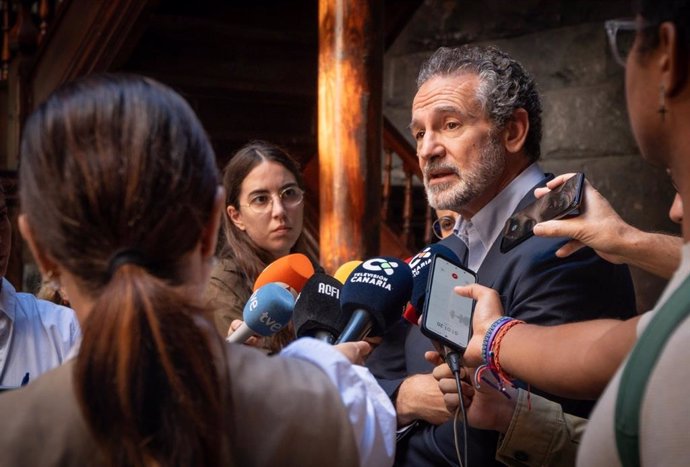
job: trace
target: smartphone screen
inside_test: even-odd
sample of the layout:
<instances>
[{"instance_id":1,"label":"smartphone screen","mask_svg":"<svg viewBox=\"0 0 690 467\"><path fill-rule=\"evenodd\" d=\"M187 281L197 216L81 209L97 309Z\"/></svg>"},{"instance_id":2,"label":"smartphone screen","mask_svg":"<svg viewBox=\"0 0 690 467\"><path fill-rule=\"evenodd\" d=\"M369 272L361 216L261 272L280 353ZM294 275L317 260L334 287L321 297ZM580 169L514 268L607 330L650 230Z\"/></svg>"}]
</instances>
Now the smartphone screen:
<instances>
[{"instance_id":1,"label":"smartphone screen","mask_svg":"<svg viewBox=\"0 0 690 467\"><path fill-rule=\"evenodd\" d=\"M549 220L561 218L576 211L580 207L584 182L584 173L577 173L563 184L513 215L506 221L499 251L505 253L533 235L533 228L537 223Z\"/></svg>"},{"instance_id":2,"label":"smartphone screen","mask_svg":"<svg viewBox=\"0 0 690 467\"><path fill-rule=\"evenodd\" d=\"M422 320L422 332L428 337L456 350L463 350L467 347L471 334L471 325L474 300L457 295L453 290L455 286L467 285L476 282L474 273L460 266L437 254L433 259L427 285L427 291Z\"/></svg>"}]
</instances>

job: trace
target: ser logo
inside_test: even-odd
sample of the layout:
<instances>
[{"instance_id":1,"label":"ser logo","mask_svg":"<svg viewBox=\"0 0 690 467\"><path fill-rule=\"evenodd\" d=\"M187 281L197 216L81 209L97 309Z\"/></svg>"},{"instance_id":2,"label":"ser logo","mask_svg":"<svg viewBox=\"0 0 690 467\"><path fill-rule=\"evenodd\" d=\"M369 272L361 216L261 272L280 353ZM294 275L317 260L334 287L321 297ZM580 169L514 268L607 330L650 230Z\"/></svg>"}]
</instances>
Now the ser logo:
<instances>
[{"instance_id":1,"label":"ser logo","mask_svg":"<svg viewBox=\"0 0 690 467\"><path fill-rule=\"evenodd\" d=\"M383 271L389 276L394 274L394 268L398 267L398 263L379 258L375 258L367 261L362 264L363 268L369 271L375 271L373 272Z\"/></svg>"}]
</instances>

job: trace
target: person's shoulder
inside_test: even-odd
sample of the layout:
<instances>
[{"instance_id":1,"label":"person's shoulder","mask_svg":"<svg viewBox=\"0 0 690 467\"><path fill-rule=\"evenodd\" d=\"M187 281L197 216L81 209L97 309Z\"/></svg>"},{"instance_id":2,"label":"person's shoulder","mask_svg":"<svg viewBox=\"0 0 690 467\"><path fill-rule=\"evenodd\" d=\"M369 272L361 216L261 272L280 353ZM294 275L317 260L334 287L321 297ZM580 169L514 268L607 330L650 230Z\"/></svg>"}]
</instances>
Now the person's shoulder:
<instances>
[{"instance_id":1,"label":"person's shoulder","mask_svg":"<svg viewBox=\"0 0 690 467\"><path fill-rule=\"evenodd\" d=\"M257 350L243 345L228 344L227 355L231 384L233 418L236 424L237 443L250 449L251 465L273 465L277 464L294 466L323 465L323 459L337 452L337 465L358 465L358 455L350 422L337 389L324 372L309 362L277 355L269 357ZM313 445L313 439L319 439L318 445ZM291 443L284 443L285 439L290 439ZM310 444L309 450L303 447Z\"/></svg>"},{"instance_id":2,"label":"person's shoulder","mask_svg":"<svg viewBox=\"0 0 690 467\"><path fill-rule=\"evenodd\" d=\"M70 326L74 324L78 324L76 315L73 309L52 302L44 299L40 299L29 293L20 292L16 294L16 300L17 306L23 310L25 315L31 318L39 318L45 327L61 326Z\"/></svg>"},{"instance_id":3,"label":"person's shoulder","mask_svg":"<svg viewBox=\"0 0 690 467\"><path fill-rule=\"evenodd\" d=\"M46 373L22 388L4 392L0 396L0 411L3 415L3 428L0 432L0 466L33 465L83 465L85 459L96 460L98 455L95 444L83 418L75 394L72 380L73 376L74 361L70 361Z\"/></svg>"},{"instance_id":4,"label":"person's shoulder","mask_svg":"<svg viewBox=\"0 0 690 467\"><path fill-rule=\"evenodd\" d=\"M234 381L233 390L239 393L246 392L245 397L256 397L265 398L272 393L279 397L294 393L299 400L303 395L308 394L312 396L319 394L329 396L335 394L337 398L337 391L324 372L311 363L297 359L284 357L279 355L269 356L257 349L242 345L229 344L227 348L228 362L230 372ZM256 390L257 385L263 388L259 395ZM270 387L262 387L266 384Z\"/></svg>"},{"instance_id":5,"label":"person's shoulder","mask_svg":"<svg viewBox=\"0 0 690 467\"><path fill-rule=\"evenodd\" d=\"M210 279L211 283L218 282L218 283L235 285L236 284L240 284L244 282L244 274L235 260L230 257L218 259L211 272Z\"/></svg>"},{"instance_id":6,"label":"person's shoulder","mask_svg":"<svg viewBox=\"0 0 690 467\"><path fill-rule=\"evenodd\" d=\"M571 239L567 238L551 238L533 236L501 256L505 260L517 262L525 268L541 268L545 265L562 266L568 264L572 265L576 263L593 263L612 264L600 257L590 247L584 247L567 257L563 258L556 256L556 251L566 244Z\"/></svg>"}]
</instances>

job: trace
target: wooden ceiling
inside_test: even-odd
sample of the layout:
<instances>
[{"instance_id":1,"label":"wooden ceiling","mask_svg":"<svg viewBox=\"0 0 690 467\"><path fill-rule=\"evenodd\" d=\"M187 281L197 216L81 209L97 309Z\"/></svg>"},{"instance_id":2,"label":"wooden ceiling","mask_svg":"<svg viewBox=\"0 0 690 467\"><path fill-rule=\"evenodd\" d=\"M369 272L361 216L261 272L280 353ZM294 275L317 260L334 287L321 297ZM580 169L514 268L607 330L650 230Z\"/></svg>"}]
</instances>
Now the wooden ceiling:
<instances>
[{"instance_id":1,"label":"wooden ceiling","mask_svg":"<svg viewBox=\"0 0 690 467\"><path fill-rule=\"evenodd\" d=\"M160 0L143 19L143 31L127 57L118 64L118 70L144 74L170 85L187 98L199 115L212 140L221 166L234 151L251 139L264 139L283 145L305 165L316 153L316 107L318 40L318 0L261 0L250 2L207 0L193 2L178 0ZM385 6L384 23L386 43L390 45L422 0L387 0Z\"/></svg>"}]
</instances>

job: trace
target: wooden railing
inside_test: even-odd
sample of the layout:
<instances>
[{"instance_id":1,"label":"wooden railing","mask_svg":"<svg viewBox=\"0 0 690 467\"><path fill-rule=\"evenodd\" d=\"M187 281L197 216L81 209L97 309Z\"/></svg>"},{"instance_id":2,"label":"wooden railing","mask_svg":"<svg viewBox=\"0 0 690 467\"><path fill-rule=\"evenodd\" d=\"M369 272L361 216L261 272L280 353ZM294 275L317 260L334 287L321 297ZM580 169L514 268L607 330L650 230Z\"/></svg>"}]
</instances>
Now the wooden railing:
<instances>
[{"instance_id":1,"label":"wooden railing","mask_svg":"<svg viewBox=\"0 0 690 467\"><path fill-rule=\"evenodd\" d=\"M384 117L383 136L384 168L382 172L382 200L380 238L380 253L384 255L404 258L418 251L425 245L431 243L433 237L431 229L432 213L422 192L422 175L418 163L415 150L389 120ZM318 158L314 157L307 163L303 173L307 188L307 199L305 205L304 226L305 238L308 252L315 257L319 256L318 192L319 194ZM393 183L393 175L397 170L397 166L401 168L404 175L404 181L402 187Z\"/></svg>"},{"instance_id":2,"label":"wooden railing","mask_svg":"<svg viewBox=\"0 0 690 467\"><path fill-rule=\"evenodd\" d=\"M51 22L57 16L65 1L61 0L0 0L0 19L2 26L2 35L0 39L0 81L8 80L9 65L14 56L19 52L31 53L44 41L48 33Z\"/></svg>"},{"instance_id":3,"label":"wooden railing","mask_svg":"<svg viewBox=\"0 0 690 467\"><path fill-rule=\"evenodd\" d=\"M389 120L384 117L383 130L384 165L382 174L383 180L381 220L383 224L394 225L391 215L392 205L401 205L393 199L393 182L394 160L398 158L404 177L402 199L402 216L401 231L397 234L402 244L407 248L416 251L422 246L431 242L432 238L431 226L432 222L432 213L427 201L418 199L417 205L415 210L415 190L420 197L422 177L415 150L405 138ZM423 227L414 229L415 226Z\"/></svg>"}]
</instances>

